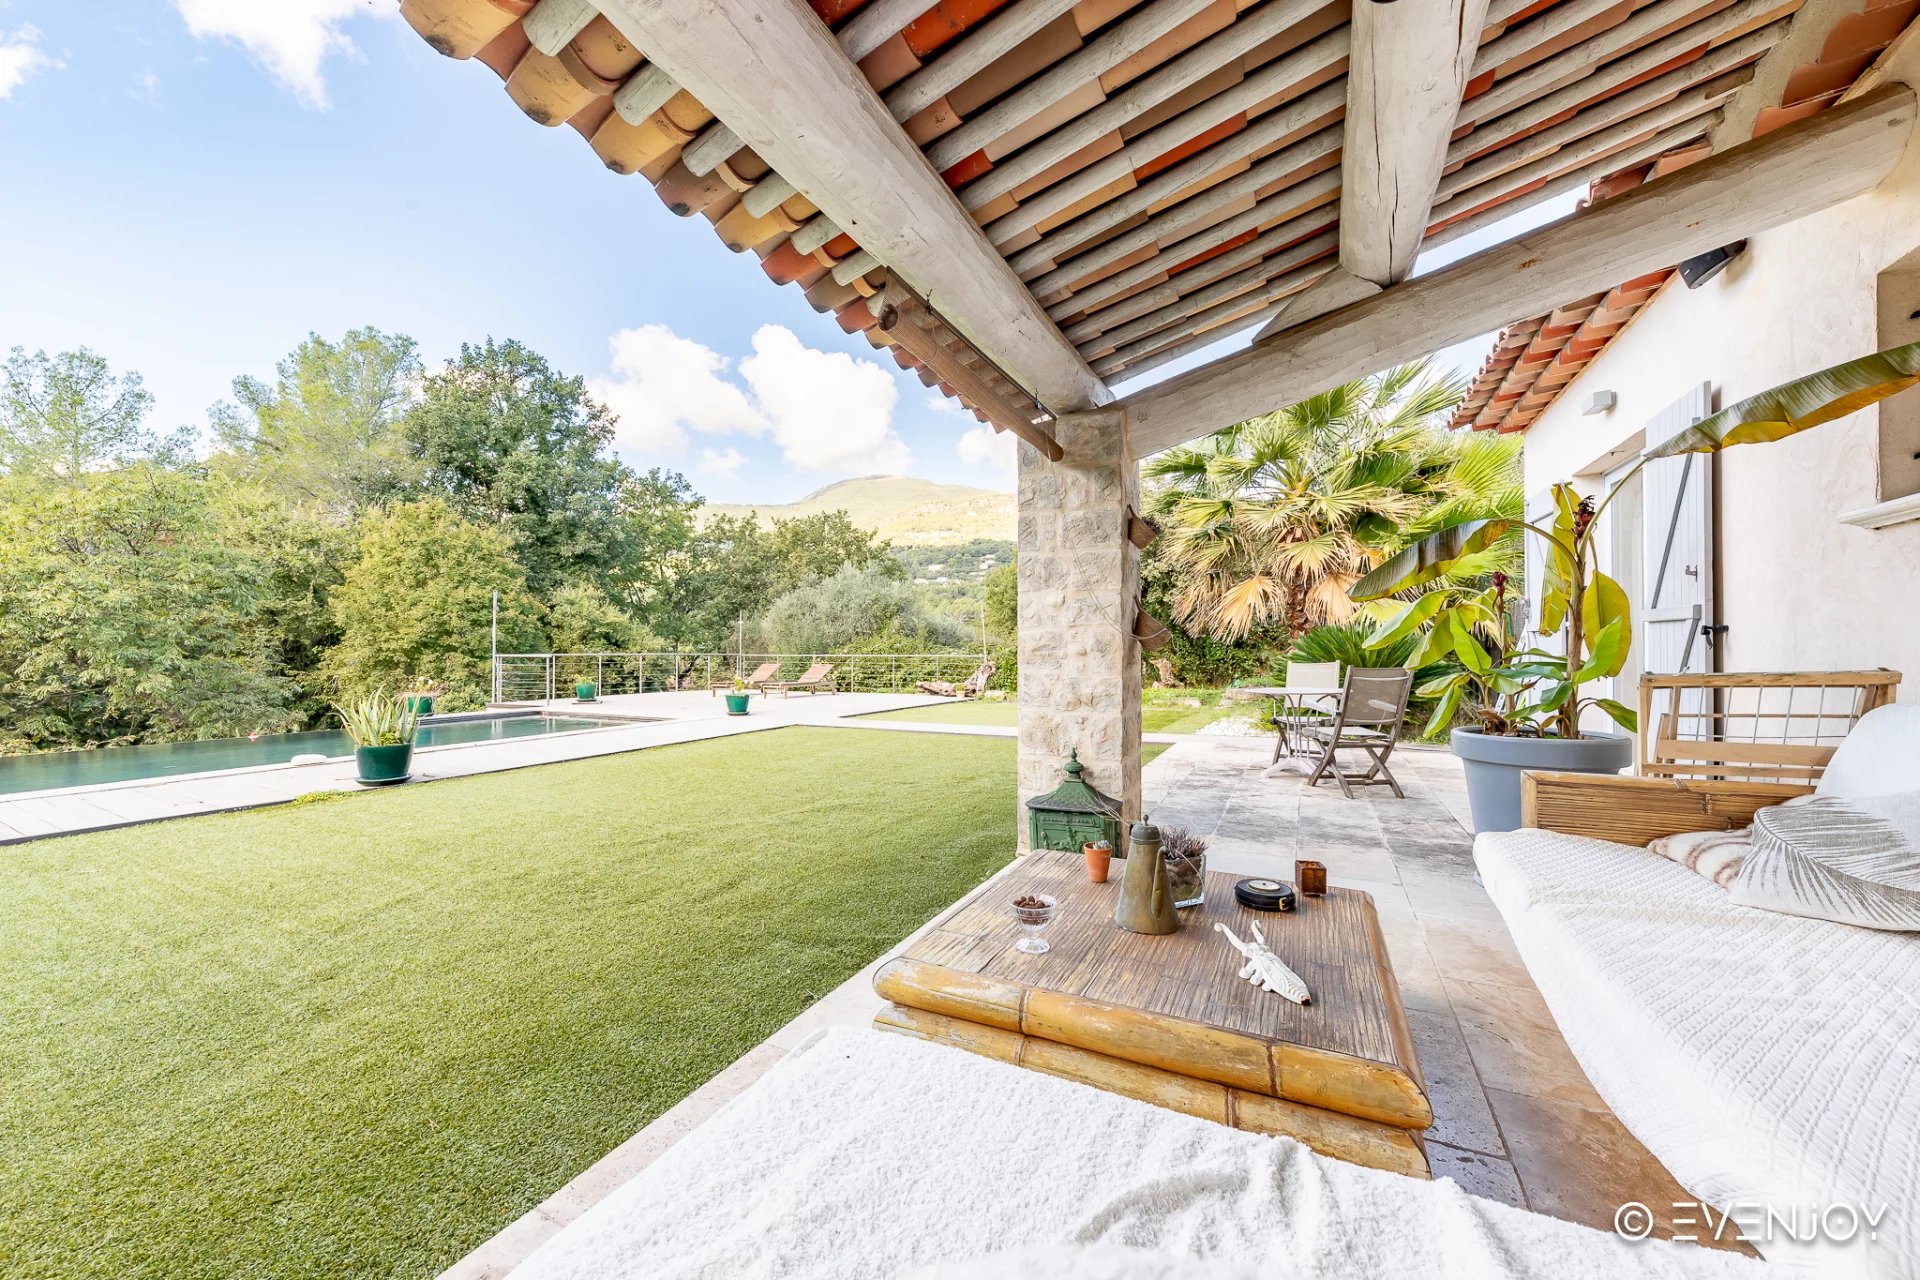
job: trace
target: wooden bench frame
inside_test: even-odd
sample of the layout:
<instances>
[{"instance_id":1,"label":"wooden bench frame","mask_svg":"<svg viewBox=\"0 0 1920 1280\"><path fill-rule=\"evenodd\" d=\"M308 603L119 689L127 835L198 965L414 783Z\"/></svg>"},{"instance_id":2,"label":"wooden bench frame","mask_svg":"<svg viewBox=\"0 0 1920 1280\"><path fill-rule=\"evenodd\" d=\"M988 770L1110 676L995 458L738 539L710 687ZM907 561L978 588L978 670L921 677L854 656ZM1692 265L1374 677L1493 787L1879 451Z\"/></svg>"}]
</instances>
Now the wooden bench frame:
<instances>
[{"instance_id":1,"label":"wooden bench frame","mask_svg":"<svg viewBox=\"0 0 1920 1280\"><path fill-rule=\"evenodd\" d=\"M1664 835L1750 826L1754 811L1811 792L1835 750L1834 746L1790 741L1794 737L1834 736L1824 723L1845 720L1849 728L1868 712L1892 701L1903 676L1895 670L1777 673L1651 674L1642 677L1639 692L1641 729L1636 776L1527 772L1522 781L1522 826L1640 846ZM1685 719L1718 721L1781 721L1783 743L1682 737L1677 725ZM1727 708L1721 700L1727 690L1816 690L1813 706L1796 708L1790 696L1783 709L1756 712ZM1688 691L1704 691L1716 700L1706 716L1681 711L1681 696ZM1830 708L1824 695L1851 689L1853 706L1844 712Z\"/></svg>"},{"instance_id":2,"label":"wooden bench frame","mask_svg":"<svg viewBox=\"0 0 1920 1280\"><path fill-rule=\"evenodd\" d=\"M1728 830L1750 825L1754 811L1812 791L1812 786L1798 783L1712 781L1566 773L1527 772L1522 781L1522 826L1640 846L1660 836L1715 829Z\"/></svg>"},{"instance_id":3,"label":"wooden bench frame","mask_svg":"<svg viewBox=\"0 0 1920 1280\"><path fill-rule=\"evenodd\" d=\"M1716 780L1731 776L1748 780L1806 784L1816 782L1842 736L1866 713L1893 701L1902 677L1898 671L1877 669L1860 671L1655 674L1643 675L1639 687L1639 735L1636 774L1647 777ZM1739 706L1736 693L1752 694L1752 707ZM1688 693L1699 694L1691 711L1684 701ZM1740 723L1747 727L1744 737L1731 731ZM1767 701L1769 690L1779 695Z\"/></svg>"}]
</instances>

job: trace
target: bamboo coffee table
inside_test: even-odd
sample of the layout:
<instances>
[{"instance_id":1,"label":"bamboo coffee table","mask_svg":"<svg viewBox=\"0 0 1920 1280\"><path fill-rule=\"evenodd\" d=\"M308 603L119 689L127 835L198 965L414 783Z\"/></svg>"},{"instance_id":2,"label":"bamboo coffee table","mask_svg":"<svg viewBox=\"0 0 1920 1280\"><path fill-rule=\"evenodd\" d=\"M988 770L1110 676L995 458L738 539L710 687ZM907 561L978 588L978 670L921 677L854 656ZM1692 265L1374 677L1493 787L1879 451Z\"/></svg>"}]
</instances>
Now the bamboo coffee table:
<instances>
[{"instance_id":1,"label":"bamboo coffee table","mask_svg":"<svg viewBox=\"0 0 1920 1280\"><path fill-rule=\"evenodd\" d=\"M1371 898L1364 892L1334 887L1325 898L1300 897L1294 913L1250 912L1233 899L1233 875L1209 873L1204 906L1181 911L1182 929L1165 937L1130 934L1111 923L1123 863L1105 884L1091 884L1078 853L1036 852L985 883L875 974L874 989L891 1003L875 1019L880 1028L915 1035L1255 1132L1291 1136L1324 1155L1422 1178L1430 1176L1420 1132L1433 1121L1406 1017ZM1245 940L1257 921L1277 955L1305 980L1313 1001L1303 1008L1237 977L1244 960L1211 925L1223 921ZM1046 955L1028 955L1014 949L1022 933L1007 904L1027 891L1053 895L1058 901Z\"/></svg>"}]
</instances>

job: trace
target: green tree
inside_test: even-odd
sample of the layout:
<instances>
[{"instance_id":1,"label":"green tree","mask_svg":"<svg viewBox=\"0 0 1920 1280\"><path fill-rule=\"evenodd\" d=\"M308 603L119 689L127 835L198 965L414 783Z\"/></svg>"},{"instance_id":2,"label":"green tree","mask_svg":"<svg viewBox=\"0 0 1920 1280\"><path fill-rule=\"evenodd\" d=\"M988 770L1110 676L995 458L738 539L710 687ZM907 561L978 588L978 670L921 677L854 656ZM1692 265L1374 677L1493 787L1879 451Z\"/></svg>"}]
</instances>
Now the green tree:
<instances>
[{"instance_id":1,"label":"green tree","mask_svg":"<svg viewBox=\"0 0 1920 1280\"><path fill-rule=\"evenodd\" d=\"M694 648L721 648L730 644L737 619L762 615L773 601L806 583L819 581L849 567L870 571L875 578L904 586L905 572L883 539L854 525L844 512L839 511L774 522L772 529L763 529L754 516L717 516L701 527L685 555L683 571L676 576L648 620L653 629L676 644Z\"/></svg>"},{"instance_id":2,"label":"green tree","mask_svg":"<svg viewBox=\"0 0 1920 1280\"><path fill-rule=\"evenodd\" d=\"M549 643L555 653L644 652L665 647L596 583L571 583L557 590L550 601L548 623Z\"/></svg>"},{"instance_id":3,"label":"green tree","mask_svg":"<svg viewBox=\"0 0 1920 1280\"><path fill-rule=\"evenodd\" d=\"M539 651L545 644L540 607L527 589L526 574L505 531L464 519L444 501L432 499L395 506L369 515L362 522L357 556L332 594L331 609L341 638L322 664L344 698L392 689L417 676L443 680L449 711L484 706L490 693L489 640L493 592L500 594L499 637L502 651Z\"/></svg>"},{"instance_id":4,"label":"green tree","mask_svg":"<svg viewBox=\"0 0 1920 1280\"><path fill-rule=\"evenodd\" d=\"M984 582L986 623L989 635L995 641L1015 639L1018 633L1018 576L1016 563L1006 563L989 571Z\"/></svg>"},{"instance_id":5,"label":"green tree","mask_svg":"<svg viewBox=\"0 0 1920 1280\"><path fill-rule=\"evenodd\" d=\"M1152 505L1164 528L1161 563L1174 582L1169 598L1174 619L1194 635L1235 644L1275 626L1288 644L1316 624L1346 621L1357 611L1346 590L1373 566L1442 519L1473 510L1502 511L1519 503L1517 451L1512 444L1444 432L1436 421L1457 402L1462 390L1456 378L1437 376L1424 361L1355 381L1159 456L1144 471L1158 486Z\"/></svg>"},{"instance_id":6,"label":"green tree","mask_svg":"<svg viewBox=\"0 0 1920 1280\"><path fill-rule=\"evenodd\" d=\"M692 570L691 553L699 536L698 511L703 502L683 476L673 471L656 468L628 478L621 488L620 505L629 552L616 593L639 619L653 621L656 631L684 602L674 585Z\"/></svg>"},{"instance_id":7,"label":"green tree","mask_svg":"<svg viewBox=\"0 0 1920 1280\"><path fill-rule=\"evenodd\" d=\"M834 575L798 586L779 597L767 611L764 629L776 652L792 653L833 653L856 649L922 651L961 647L968 640L965 629L949 619L927 613L913 587L874 563L864 567L847 564Z\"/></svg>"},{"instance_id":8,"label":"green tree","mask_svg":"<svg viewBox=\"0 0 1920 1280\"><path fill-rule=\"evenodd\" d=\"M236 404L217 404L211 414L215 435L225 451L218 458L221 468L301 506L314 506L343 520L417 482L417 468L396 428L417 392L421 371L415 340L366 327L349 330L338 344L312 334L278 364L273 386L250 376L233 380Z\"/></svg>"},{"instance_id":9,"label":"green tree","mask_svg":"<svg viewBox=\"0 0 1920 1280\"><path fill-rule=\"evenodd\" d=\"M838 510L774 521L768 540L772 558L772 590L776 595L808 581L833 575L849 566L859 568L876 567L885 578L905 580L906 568L891 553L891 542L879 538L875 532L857 527L846 512Z\"/></svg>"},{"instance_id":10,"label":"green tree","mask_svg":"<svg viewBox=\"0 0 1920 1280\"><path fill-rule=\"evenodd\" d=\"M463 345L457 358L425 380L423 399L405 416L404 433L413 453L424 469L424 492L445 498L466 517L504 529L535 593L544 595L566 581L591 578L612 586L635 552L620 500L632 473L606 451L613 438L614 415L587 396L582 379L555 372L545 359L517 342L488 340L483 345Z\"/></svg>"},{"instance_id":11,"label":"green tree","mask_svg":"<svg viewBox=\"0 0 1920 1280\"><path fill-rule=\"evenodd\" d=\"M307 726L321 721L333 698L321 668L327 650L339 640L339 630L329 602L357 548L355 531L326 512L251 483L226 479L212 486L209 498L215 535L223 547L247 560L256 576L257 604L250 621L249 649L261 655L268 671L292 681L292 709Z\"/></svg>"},{"instance_id":12,"label":"green tree","mask_svg":"<svg viewBox=\"0 0 1920 1280\"><path fill-rule=\"evenodd\" d=\"M184 457L192 434L184 428L164 438L150 431L143 422L154 401L137 372L116 376L105 359L85 348L50 356L43 350L29 356L23 348L14 347L4 367L4 381L0 385L0 472L21 476L77 478L90 471L151 459L178 461Z\"/></svg>"},{"instance_id":13,"label":"green tree","mask_svg":"<svg viewBox=\"0 0 1920 1280\"><path fill-rule=\"evenodd\" d=\"M264 589L257 563L218 535L202 475L149 462L67 474L56 484L14 476L0 484L0 672L0 737L34 748L69 747L119 741L200 738L293 727L291 683L273 673L269 656L261 651L260 608Z\"/></svg>"}]
</instances>

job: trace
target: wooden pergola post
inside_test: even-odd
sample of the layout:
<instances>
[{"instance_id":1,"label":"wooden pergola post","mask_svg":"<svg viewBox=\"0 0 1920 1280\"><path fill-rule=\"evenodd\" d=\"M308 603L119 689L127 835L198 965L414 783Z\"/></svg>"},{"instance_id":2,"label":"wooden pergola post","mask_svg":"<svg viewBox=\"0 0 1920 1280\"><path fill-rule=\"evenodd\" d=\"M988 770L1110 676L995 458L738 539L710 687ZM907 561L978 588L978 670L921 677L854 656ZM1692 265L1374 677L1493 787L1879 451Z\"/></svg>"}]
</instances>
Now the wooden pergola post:
<instances>
[{"instance_id":1,"label":"wooden pergola post","mask_svg":"<svg viewBox=\"0 0 1920 1280\"><path fill-rule=\"evenodd\" d=\"M1056 462L1024 441L1019 447L1018 512L1019 668L1018 825L1022 852L1026 851L1025 801L1058 786L1069 751L1077 750L1088 783L1120 800L1125 821L1139 817L1141 790L1141 656L1132 629L1139 596L1139 554L1127 537L1128 515L1138 504L1138 468L1127 441L1124 413L1107 409L1059 415L1052 430L1065 455Z\"/></svg>"}]
</instances>

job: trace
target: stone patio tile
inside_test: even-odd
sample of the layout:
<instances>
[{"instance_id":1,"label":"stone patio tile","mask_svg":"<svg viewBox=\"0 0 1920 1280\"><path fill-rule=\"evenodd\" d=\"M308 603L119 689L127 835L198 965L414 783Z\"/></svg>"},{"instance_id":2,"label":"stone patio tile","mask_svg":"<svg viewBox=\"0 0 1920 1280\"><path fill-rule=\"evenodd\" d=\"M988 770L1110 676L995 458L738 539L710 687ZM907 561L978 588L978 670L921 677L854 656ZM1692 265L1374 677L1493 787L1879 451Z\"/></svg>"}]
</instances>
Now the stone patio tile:
<instances>
[{"instance_id":1,"label":"stone patio tile","mask_svg":"<svg viewBox=\"0 0 1920 1280\"><path fill-rule=\"evenodd\" d=\"M1400 880L1414 906L1415 912L1423 918L1449 919L1473 925L1504 927L1503 919L1483 888L1468 872L1449 868L1404 866L1400 867Z\"/></svg>"},{"instance_id":2,"label":"stone patio tile","mask_svg":"<svg viewBox=\"0 0 1920 1280\"><path fill-rule=\"evenodd\" d=\"M1429 948L1441 970L1450 980L1495 983L1531 989L1532 981L1503 924L1494 919L1482 920L1429 916L1426 923Z\"/></svg>"},{"instance_id":3,"label":"stone patio tile","mask_svg":"<svg viewBox=\"0 0 1920 1280\"><path fill-rule=\"evenodd\" d=\"M1506 1158L1507 1150L1475 1069L1463 1033L1453 1015L1410 1008L1408 1015L1417 1053L1435 1116L1433 1126L1426 1131L1430 1140L1483 1155Z\"/></svg>"},{"instance_id":4,"label":"stone patio tile","mask_svg":"<svg viewBox=\"0 0 1920 1280\"><path fill-rule=\"evenodd\" d=\"M1736 1240L1711 1240L1711 1229L1696 1222L1702 1215L1690 1207L1695 1199L1613 1115L1573 1105L1496 1089L1488 1089L1488 1097L1514 1151L1514 1165L1530 1204L1536 1211L1612 1232L1617 1209L1626 1202L1638 1202L1652 1210L1656 1236L1695 1235L1699 1244L1751 1253L1751 1249Z\"/></svg>"},{"instance_id":5,"label":"stone patio tile","mask_svg":"<svg viewBox=\"0 0 1920 1280\"><path fill-rule=\"evenodd\" d=\"M1425 1148L1434 1178L1450 1178L1471 1194L1522 1209L1529 1208L1513 1163L1476 1152L1458 1149L1429 1139Z\"/></svg>"},{"instance_id":6,"label":"stone patio tile","mask_svg":"<svg viewBox=\"0 0 1920 1280\"><path fill-rule=\"evenodd\" d=\"M563 1226L535 1208L440 1274L440 1280L502 1280L544 1242L560 1231Z\"/></svg>"},{"instance_id":7,"label":"stone patio tile","mask_svg":"<svg viewBox=\"0 0 1920 1280\"><path fill-rule=\"evenodd\" d=\"M1555 1100L1601 1112L1608 1110L1571 1053L1545 1005L1534 988L1461 981L1448 974L1443 979L1479 1077L1488 1090L1497 1089Z\"/></svg>"}]
</instances>

